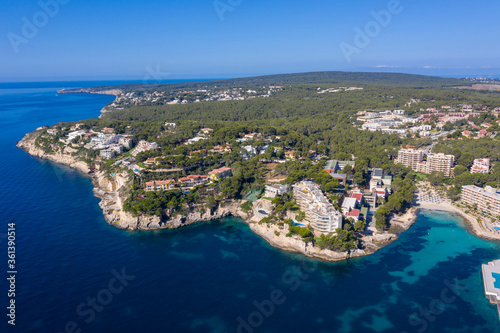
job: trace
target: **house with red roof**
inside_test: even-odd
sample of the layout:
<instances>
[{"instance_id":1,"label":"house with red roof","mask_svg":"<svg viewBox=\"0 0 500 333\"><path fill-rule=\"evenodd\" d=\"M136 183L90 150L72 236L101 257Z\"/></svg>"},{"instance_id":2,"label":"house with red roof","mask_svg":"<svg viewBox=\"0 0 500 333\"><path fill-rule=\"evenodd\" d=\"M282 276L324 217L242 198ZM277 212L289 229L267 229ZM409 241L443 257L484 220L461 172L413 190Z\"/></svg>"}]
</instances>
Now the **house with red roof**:
<instances>
[{"instance_id":1,"label":"house with red roof","mask_svg":"<svg viewBox=\"0 0 500 333\"><path fill-rule=\"evenodd\" d=\"M201 150L191 151L189 153L190 157L195 154L204 155L206 154L206 149L199 149Z\"/></svg>"},{"instance_id":2,"label":"house with red roof","mask_svg":"<svg viewBox=\"0 0 500 333\"><path fill-rule=\"evenodd\" d=\"M357 205L358 207L361 203L363 199L363 194L361 193L351 193L350 197L356 199L357 203L356 207Z\"/></svg>"},{"instance_id":3,"label":"house with red roof","mask_svg":"<svg viewBox=\"0 0 500 333\"><path fill-rule=\"evenodd\" d=\"M479 130L481 129L481 127L474 124L473 124L470 126L474 129Z\"/></svg>"},{"instance_id":4,"label":"house with red roof","mask_svg":"<svg viewBox=\"0 0 500 333\"><path fill-rule=\"evenodd\" d=\"M231 168L229 167L222 167L213 170L209 172L209 178L214 181L223 179L228 177L231 176Z\"/></svg>"},{"instance_id":5,"label":"house with red roof","mask_svg":"<svg viewBox=\"0 0 500 333\"><path fill-rule=\"evenodd\" d=\"M146 191L163 191L170 190L175 188L175 180L173 179L169 179L165 180L161 180L146 182L145 192Z\"/></svg>"},{"instance_id":6,"label":"house with red roof","mask_svg":"<svg viewBox=\"0 0 500 333\"><path fill-rule=\"evenodd\" d=\"M353 209L346 215L347 219L351 218L355 221L359 221L360 211L359 209Z\"/></svg>"},{"instance_id":7,"label":"house with red roof","mask_svg":"<svg viewBox=\"0 0 500 333\"><path fill-rule=\"evenodd\" d=\"M286 152L285 153L285 158L288 160L295 160L295 155L294 157L295 151L288 151Z\"/></svg>"},{"instance_id":8,"label":"house with red roof","mask_svg":"<svg viewBox=\"0 0 500 333\"><path fill-rule=\"evenodd\" d=\"M204 175L188 175L190 176L183 177L179 179L179 181L183 187L192 187L200 185L206 183L208 180L208 176Z\"/></svg>"}]
</instances>

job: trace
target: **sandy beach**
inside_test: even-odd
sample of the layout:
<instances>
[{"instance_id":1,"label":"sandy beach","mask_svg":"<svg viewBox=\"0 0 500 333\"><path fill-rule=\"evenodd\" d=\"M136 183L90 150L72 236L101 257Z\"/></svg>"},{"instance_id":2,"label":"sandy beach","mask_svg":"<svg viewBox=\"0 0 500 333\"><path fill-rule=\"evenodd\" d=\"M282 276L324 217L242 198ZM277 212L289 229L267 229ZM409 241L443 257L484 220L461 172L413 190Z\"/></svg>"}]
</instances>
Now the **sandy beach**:
<instances>
[{"instance_id":1,"label":"sandy beach","mask_svg":"<svg viewBox=\"0 0 500 333\"><path fill-rule=\"evenodd\" d=\"M487 239L494 240L500 240L500 234L496 234L488 231L484 228L483 224L477 221L477 218L471 215L467 214L459 208L454 205L448 201L441 201L439 204L426 202L418 202L416 206L418 209L422 209L439 211L443 211L447 212L454 213L462 217L467 223L471 230L476 236Z\"/></svg>"}]
</instances>

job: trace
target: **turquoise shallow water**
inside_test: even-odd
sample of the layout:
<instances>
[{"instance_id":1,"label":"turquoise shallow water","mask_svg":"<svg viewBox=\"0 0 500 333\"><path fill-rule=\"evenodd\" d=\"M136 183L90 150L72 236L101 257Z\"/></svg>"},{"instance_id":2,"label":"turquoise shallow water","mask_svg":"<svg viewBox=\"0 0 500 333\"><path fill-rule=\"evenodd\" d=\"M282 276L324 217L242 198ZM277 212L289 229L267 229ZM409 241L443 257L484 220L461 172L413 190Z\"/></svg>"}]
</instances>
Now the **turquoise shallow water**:
<instances>
[{"instance_id":1,"label":"turquoise shallow water","mask_svg":"<svg viewBox=\"0 0 500 333\"><path fill-rule=\"evenodd\" d=\"M36 126L97 116L100 109L113 97L96 95L56 95L56 85L26 88L21 85L14 90L0 89L0 152L2 225L0 231L0 255L6 259L5 235L7 222L15 222L17 227L17 324L14 329L6 324L5 309L0 317L0 332L63 332L74 323L83 332L500 332L497 310L484 297L480 267L482 263L500 258L500 244L479 239L470 234L458 217L443 213L425 211L420 214L415 224L395 242L371 256L339 263L326 263L274 249L253 233L240 219L229 218L175 230L147 232L120 231L106 224L92 192L91 179L72 169L32 157L14 147L14 142ZM0 282L0 301L6 305L6 280ZM124 272L131 278L120 285L115 278ZM104 301L93 308L88 302L94 298Z\"/></svg>"}]
</instances>

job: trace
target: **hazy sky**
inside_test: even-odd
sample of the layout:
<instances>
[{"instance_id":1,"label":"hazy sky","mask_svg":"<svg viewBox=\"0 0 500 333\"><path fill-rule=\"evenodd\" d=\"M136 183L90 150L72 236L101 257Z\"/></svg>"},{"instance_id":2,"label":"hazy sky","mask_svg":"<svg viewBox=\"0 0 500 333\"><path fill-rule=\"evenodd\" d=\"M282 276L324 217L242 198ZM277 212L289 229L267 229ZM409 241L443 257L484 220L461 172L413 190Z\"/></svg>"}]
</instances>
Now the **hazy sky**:
<instances>
[{"instance_id":1,"label":"hazy sky","mask_svg":"<svg viewBox=\"0 0 500 333\"><path fill-rule=\"evenodd\" d=\"M140 79L147 76L159 79L224 77L323 70L383 70L435 74L500 74L500 19L500 2L488 0L469 1L427 0L354 1L340 0L335 1L187 0L180 1L124 0L117 1L75 0L1 0L0 5L0 81L75 79Z\"/></svg>"}]
</instances>

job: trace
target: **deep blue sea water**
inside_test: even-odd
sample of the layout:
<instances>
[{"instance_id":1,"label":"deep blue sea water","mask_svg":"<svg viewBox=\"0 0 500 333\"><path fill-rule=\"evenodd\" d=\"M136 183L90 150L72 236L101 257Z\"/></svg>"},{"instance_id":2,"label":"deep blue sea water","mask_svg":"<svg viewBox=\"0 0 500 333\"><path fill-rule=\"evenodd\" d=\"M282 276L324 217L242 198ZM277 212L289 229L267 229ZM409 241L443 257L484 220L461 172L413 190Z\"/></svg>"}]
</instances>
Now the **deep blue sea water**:
<instances>
[{"instance_id":1,"label":"deep blue sea water","mask_svg":"<svg viewBox=\"0 0 500 333\"><path fill-rule=\"evenodd\" d=\"M395 242L371 256L339 263L325 263L275 249L250 231L247 225L237 218L230 218L169 231L129 232L116 229L105 222L92 191L91 179L72 169L32 157L15 146L15 142L37 126L98 116L101 108L114 98L109 96L81 94L56 94L57 88L101 84L80 82L71 84L32 84L9 89L0 86L0 175L2 224L0 228L0 271L3 277L0 281L0 332L399 332L500 332L497 310L484 297L480 267L482 263L500 258L500 244L476 238L468 232L458 217L443 213L423 212L416 223ZM17 235L16 327L7 325L7 259L5 234L8 222L15 222ZM124 274L129 277L120 282L115 276Z\"/></svg>"}]
</instances>

